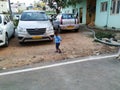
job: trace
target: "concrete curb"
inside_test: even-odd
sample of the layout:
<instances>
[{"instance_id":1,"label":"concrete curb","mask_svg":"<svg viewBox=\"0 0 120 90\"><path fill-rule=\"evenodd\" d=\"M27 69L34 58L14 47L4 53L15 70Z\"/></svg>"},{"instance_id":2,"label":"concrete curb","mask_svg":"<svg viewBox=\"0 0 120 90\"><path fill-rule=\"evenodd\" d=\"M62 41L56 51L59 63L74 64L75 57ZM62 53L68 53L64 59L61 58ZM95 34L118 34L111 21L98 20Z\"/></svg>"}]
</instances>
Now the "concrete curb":
<instances>
[{"instance_id":1,"label":"concrete curb","mask_svg":"<svg viewBox=\"0 0 120 90\"><path fill-rule=\"evenodd\" d=\"M94 40L107 45L113 46L120 47L120 43L116 43L106 42L97 38L96 39L95 32L93 30L87 27L85 27L87 31L88 30L91 31L93 34Z\"/></svg>"}]
</instances>

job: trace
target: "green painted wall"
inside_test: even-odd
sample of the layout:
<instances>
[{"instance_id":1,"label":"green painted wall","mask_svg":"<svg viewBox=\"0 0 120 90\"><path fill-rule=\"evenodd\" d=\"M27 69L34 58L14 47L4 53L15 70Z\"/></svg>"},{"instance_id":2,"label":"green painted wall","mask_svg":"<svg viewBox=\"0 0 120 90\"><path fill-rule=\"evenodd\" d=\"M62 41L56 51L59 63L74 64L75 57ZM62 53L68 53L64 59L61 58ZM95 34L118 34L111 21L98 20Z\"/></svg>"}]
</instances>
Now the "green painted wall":
<instances>
[{"instance_id":1,"label":"green painted wall","mask_svg":"<svg viewBox=\"0 0 120 90\"><path fill-rule=\"evenodd\" d=\"M114 27L120 29L120 21L119 23L120 17L120 13L118 14L111 14L111 2L112 0L97 0L96 11L95 25L99 27L103 27L107 25L108 28ZM108 2L108 7L106 12L101 12L100 10L101 6L101 2L105 2L106 1Z\"/></svg>"}]
</instances>

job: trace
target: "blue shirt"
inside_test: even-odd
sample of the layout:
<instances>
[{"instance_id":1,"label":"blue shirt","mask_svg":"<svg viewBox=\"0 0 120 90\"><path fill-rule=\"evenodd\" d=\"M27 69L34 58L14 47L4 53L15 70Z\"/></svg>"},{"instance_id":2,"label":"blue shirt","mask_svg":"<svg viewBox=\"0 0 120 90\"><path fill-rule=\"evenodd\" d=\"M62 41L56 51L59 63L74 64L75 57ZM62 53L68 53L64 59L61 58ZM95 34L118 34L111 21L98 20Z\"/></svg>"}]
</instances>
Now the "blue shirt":
<instances>
[{"instance_id":1,"label":"blue shirt","mask_svg":"<svg viewBox=\"0 0 120 90\"><path fill-rule=\"evenodd\" d=\"M54 39L55 43L60 43L62 39L61 38L60 36L54 36Z\"/></svg>"}]
</instances>

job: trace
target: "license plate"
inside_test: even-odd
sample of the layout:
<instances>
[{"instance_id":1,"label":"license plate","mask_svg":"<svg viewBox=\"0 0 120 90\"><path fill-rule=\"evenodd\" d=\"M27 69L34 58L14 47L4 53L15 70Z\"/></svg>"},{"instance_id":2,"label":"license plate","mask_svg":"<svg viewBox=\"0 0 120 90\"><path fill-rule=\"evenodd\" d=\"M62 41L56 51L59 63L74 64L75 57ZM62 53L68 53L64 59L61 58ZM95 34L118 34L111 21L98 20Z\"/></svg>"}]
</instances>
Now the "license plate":
<instances>
[{"instance_id":1,"label":"license plate","mask_svg":"<svg viewBox=\"0 0 120 90\"><path fill-rule=\"evenodd\" d=\"M41 39L43 37L41 36L33 36L32 39Z\"/></svg>"},{"instance_id":2,"label":"license plate","mask_svg":"<svg viewBox=\"0 0 120 90\"><path fill-rule=\"evenodd\" d=\"M67 26L67 29L74 29L74 26Z\"/></svg>"}]
</instances>

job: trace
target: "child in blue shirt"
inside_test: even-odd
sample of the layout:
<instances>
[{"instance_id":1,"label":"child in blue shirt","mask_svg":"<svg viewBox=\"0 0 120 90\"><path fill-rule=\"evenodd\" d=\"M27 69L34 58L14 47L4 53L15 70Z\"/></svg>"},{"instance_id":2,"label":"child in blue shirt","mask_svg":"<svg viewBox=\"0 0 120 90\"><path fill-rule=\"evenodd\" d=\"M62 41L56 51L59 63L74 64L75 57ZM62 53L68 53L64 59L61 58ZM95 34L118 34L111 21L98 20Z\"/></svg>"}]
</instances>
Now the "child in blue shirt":
<instances>
[{"instance_id":1,"label":"child in blue shirt","mask_svg":"<svg viewBox=\"0 0 120 90\"><path fill-rule=\"evenodd\" d=\"M56 52L61 53L61 51L59 47L60 45L61 40L62 41L60 34L59 36L57 31L55 31L54 34L54 39L56 46Z\"/></svg>"}]
</instances>

